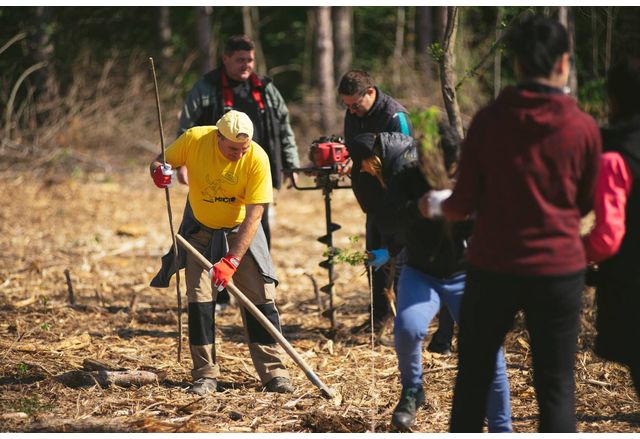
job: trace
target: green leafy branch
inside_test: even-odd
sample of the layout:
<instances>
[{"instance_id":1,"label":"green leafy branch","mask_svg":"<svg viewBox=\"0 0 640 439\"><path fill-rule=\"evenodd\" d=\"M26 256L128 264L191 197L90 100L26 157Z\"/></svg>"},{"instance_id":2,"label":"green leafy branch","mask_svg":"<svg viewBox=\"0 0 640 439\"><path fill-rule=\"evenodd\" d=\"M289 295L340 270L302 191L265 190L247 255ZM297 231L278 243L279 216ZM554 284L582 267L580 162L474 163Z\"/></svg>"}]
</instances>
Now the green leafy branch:
<instances>
[{"instance_id":1,"label":"green leafy branch","mask_svg":"<svg viewBox=\"0 0 640 439\"><path fill-rule=\"evenodd\" d=\"M356 266L364 264L368 259L367 253L355 248L358 244L360 239L358 236L349 236L349 247L345 249L334 247L327 248L323 254L324 257L333 257L333 264L348 264L352 266Z\"/></svg>"}]
</instances>

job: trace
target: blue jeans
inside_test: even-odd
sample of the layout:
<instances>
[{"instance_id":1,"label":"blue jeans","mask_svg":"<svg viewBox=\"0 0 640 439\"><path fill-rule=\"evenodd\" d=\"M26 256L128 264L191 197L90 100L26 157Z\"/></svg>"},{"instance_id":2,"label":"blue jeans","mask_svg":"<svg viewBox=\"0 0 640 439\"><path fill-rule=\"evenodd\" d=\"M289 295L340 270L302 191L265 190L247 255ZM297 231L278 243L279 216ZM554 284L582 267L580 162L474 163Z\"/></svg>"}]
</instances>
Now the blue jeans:
<instances>
[{"instance_id":1,"label":"blue jeans","mask_svg":"<svg viewBox=\"0 0 640 439\"><path fill-rule=\"evenodd\" d=\"M422 386L422 342L427 334L428 326L440 308L442 302L446 305L455 321L459 321L461 304L465 283L466 275L462 274L443 280L437 279L405 265L400 276L398 288L397 311L394 328L395 345L403 388ZM487 399L487 419L490 432L512 432L509 388L503 351L501 347L496 357L496 368Z\"/></svg>"}]
</instances>

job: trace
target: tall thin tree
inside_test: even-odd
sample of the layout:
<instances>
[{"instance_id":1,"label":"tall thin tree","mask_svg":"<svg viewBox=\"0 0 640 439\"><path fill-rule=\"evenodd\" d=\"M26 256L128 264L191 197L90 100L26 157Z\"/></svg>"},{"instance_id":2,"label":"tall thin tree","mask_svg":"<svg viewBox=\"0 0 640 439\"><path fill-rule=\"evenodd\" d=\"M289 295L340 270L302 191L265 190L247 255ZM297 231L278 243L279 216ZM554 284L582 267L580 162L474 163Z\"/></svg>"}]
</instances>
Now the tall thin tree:
<instances>
[{"instance_id":1,"label":"tall thin tree","mask_svg":"<svg viewBox=\"0 0 640 439\"><path fill-rule=\"evenodd\" d=\"M400 85L400 74L403 64L402 57L404 50L405 24L406 18L406 11L404 6L400 6L396 8L396 23L395 40L392 64L392 82L396 92Z\"/></svg>"},{"instance_id":2,"label":"tall thin tree","mask_svg":"<svg viewBox=\"0 0 640 439\"><path fill-rule=\"evenodd\" d=\"M302 83L305 94L313 88L316 78L313 67L315 48L314 40L316 24L316 13L315 8L307 8L307 16L305 30L302 72Z\"/></svg>"},{"instance_id":3,"label":"tall thin tree","mask_svg":"<svg viewBox=\"0 0 640 439\"><path fill-rule=\"evenodd\" d=\"M566 6L560 6L558 9L558 20L567 30L569 38L569 53L572 60L575 60L575 32L573 8ZM574 63L572 63L569 74L568 85L572 96L577 96L577 91L578 85L576 68Z\"/></svg>"},{"instance_id":4,"label":"tall thin tree","mask_svg":"<svg viewBox=\"0 0 640 439\"><path fill-rule=\"evenodd\" d=\"M158 32L161 50L162 61L166 62L169 61L173 54L173 47L171 44L172 30L170 22L170 6L160 6L158 9Z\"/></svg>"},{"instance_id":5,"label":"tall thin tree","mask_svg":"<svg viewBox=\"0 0 640 439\"><path fill-rule=\"evenodd\" d=\"M429 6L416 6L416 48L418 64L418 67L423 74L426 82L428 83L433 79L432 62L429 51L433 40L432 35L433 35L432 14L433 7Z\"/></svg>"},{"instance_id":6,"label":"tall thin tree","mask_svg":"<svg viewBox=\"0 0 640 439\"><path fill-rule=\"evenodd\" d=\"M353 56L353 8L349 6L332 7L334 29L335 69L334 80L338 82L343 74L351 68Z\"/></svg>"},{"instance_id":7,"label":"tall thin tree","mask_svg":"<svg viewBox=\"0 0 640 439\"><path fill-rule=\"evenodd\" d=\"M35 111L30 115L36 119L31 122L37 124L47 119L57 117L51 112L58 106L51 106L52 102L59 96L59 83L56 71L54 59L54 42L52 38L52 34L54 15L54 8L50 6L37 6L36 13L35 31L32 36L32 43L35 65L30 68L33 68L35 83L34 92L35 100ZM36 69L35 66L41 66Z\"/></svg>"},{"instance_id":8,"label":"tall thin tree","mask_svg":"<svg viewBox=\"0 0 640 439\"><path fill-rule=\"evenodd\" d=\"M253 40L255 47L255 65L258 72L267 73L267 67L266 62L262 48L260 34L260 22L258 6L242 6L242 12L244 33Z\"/></svg>"},{"instance_id":9,"label":"tall thin tree","mask_svg":"<svg viewBox=\"0 0 640 439\"><path fill-rule=\"evenodd\" d=\"M439 6L435 8L435 40L439 42L443 41L447 24L447 6Z\"/></svg>"},{"instance_id":10,"label":"tall thin tree","mask_svg":"<svg viewBox=\"0 0 640 439\"><path fill-rule=\"evenodd\" d=\"M502 56L502 52L499 48L494 51L494 98L496 98L500 92L501 88L501 72ZM503 8L499 6L496 7L497 11L496 20L496 42L501 40L503 29L502 31L503 22L502 24L503 16Z\"/></svg>"},{"instance_id":11,"label":"tall thin tree","mask_svg":"<svg viewBox=\"0 0 640 439\"><path fill-rule=\"evenodd\" d=\"M446 7L447 18L443 42L443 54L440 66L440 77L443 99L450 125L457 131L461 138L465 136L459 107L457 99L455 73L455 54L454 49L458 24L459 7Z\"/></svg>"},{"instance_id":12,"label":"tall thin tree","mask_svg":"<svg viewBox=\"0 0 640 439\"><path fill-rule=\"evenodd\" d=\"M591 17L591 25L592 47L592 75L596 80L599 76L599 68L598 70L599 62L599 43L600 37L598 34L598 7L590 7Z\"/></svg>"},{"instance_id":13,"label":"tall thin tree","mask_svg":"<svg viewBox=\"0 0 640 439\"><path fill-rule=\"evenodd\" d=\"M610 68L612 56L611 57L613 36L614 14L614 7L609 6L606 8L607 18L606 28L605 63L605 71L608 72Z\"/></svg>"},{"instance_id":14,"label":"tall thin tree","mask_svg":"<svg viewBox=\"0 0 640 439\"><path fill-rule=\"evenodd\" d=\"M329 133L334 129L336 112L335 103L335 84L334 79L332 29L331 10L331 6L316 7L316 42L318 85L319 98L321 104L320 109L320 116L321 128L325 133Z\"/></svg>"},{"instance_id":15,"label":"tall thin tree","mask_svg":"<svg viewBox=\"0 0 640 439\"><path fill-rule=\"evenodd\" d=\"M212 70L213 62L211 55L211 17L214 9L210 6L196 6L197 22L198 48L201 68L200 69L201 74L204 74Z\"/></svg>"},{"instance_id":16,"label":"tall thin tree","mask_svg":"<svg viewBox=\"0 0 640 439\"><path fill-rule=\"evenodd\" d=\"M37 6L35 16L36 20L35 31L32 38L33 53L35 62L45 64L44 68L36 72L35 76L36 80L36 91L40 98L50 98L58 93L58 84L56 72L53 64L54 48L51 31L53 19L53 7L47 6Z\"/></svg>"},{"instance_id":17,"label":"tall thin tree","mask_svg":"<svg viewBox=\"0 0 640 439\"><path fill-rule=\"evenodd\" d=\"M405 46L404 55L406 60L406 64L411 66L415 66L415 60L416 52L415 54L416 40L416 6L408 6L406 14L406 27Z\"/></svg>"}]
</instances>

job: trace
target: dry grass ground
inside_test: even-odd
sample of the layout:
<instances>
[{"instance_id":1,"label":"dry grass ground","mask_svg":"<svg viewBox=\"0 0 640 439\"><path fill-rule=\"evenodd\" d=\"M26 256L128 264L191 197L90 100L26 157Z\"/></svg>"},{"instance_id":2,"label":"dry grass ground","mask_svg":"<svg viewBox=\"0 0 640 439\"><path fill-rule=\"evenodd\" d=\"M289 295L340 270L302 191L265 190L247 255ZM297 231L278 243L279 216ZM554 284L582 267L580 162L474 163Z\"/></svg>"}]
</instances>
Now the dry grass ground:
<instances>
[{"instance_id":1,"label":"dry grass ground","mask_svg":"<svg viewBox=\"0 0 640 439\"><path fill-rule=\"evenodd\" d=\"M237 309L228 309L217 320L218 347L224 391L202 399L183 392L191 377L185 324L182 362L176 363L176 289L159 290L147 287L170 240L163 194L149 180L144 165L113 175L110 182L98 173L82 178L67 178L55 173L51 178L24 173L6 174L2 182L2 206L0 217L0 432L108 431L113 432L348 432L391 431L389 420L399 392L398 375L393 347L377 346L373 351L367 334L351 335L349 329L367 317L368 287L360 267L340 266L336 292L342 303L338 316L340 328L332 339L328 337L329 322L320 316L308 273L323 286L327 275L317 264L322 258L323 246L315 241L325 227L321 192L281 191L278 197L273 254L281 282L278 292L284 334L323 381L341 392L341 403L325 400L292 361L288 360L297 392L289 396L262 393L245 346ZM584 432L636 432L640 430L640 402L635 398L626 369L598 360L589 348L593 340L593 292L587 291L576 367L578 430ZM531 381L530 352L527 335L519 321L506 344L515 431L532 432L536 430L536 405ZM456 358L425 354L424 358L427 407L419 412L415 432L447 432ZM57 375L82 368L83 359L95 359L133 370L150 369L162 372L158 383L131 388L90 386L71 388L53 379ZM337 246L346 246L350 235L362 236L364 218L349 191L337 191L333 201L335 220L344 227L336 234ZM174 216L179 219L186 190L182 187L172 191ZM69 268L77 306L69 306L64 270Z\"/></svg>"}]
</instances>

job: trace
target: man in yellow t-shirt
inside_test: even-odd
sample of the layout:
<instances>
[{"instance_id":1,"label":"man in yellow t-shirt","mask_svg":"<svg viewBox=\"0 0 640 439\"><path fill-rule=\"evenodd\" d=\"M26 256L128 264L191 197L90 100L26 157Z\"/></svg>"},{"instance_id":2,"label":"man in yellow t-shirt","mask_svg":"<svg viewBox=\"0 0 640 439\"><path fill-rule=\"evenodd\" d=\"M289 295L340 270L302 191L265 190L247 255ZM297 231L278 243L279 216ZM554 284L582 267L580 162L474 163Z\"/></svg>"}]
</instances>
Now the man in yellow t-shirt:
<instances>
[{"instance_id":1,"label":"man in yellow t-shirt","mask_svg":"<svg viewBox=\"0 0 640 439\"><path fill-rule=\"evenodd\" d=\"M258 144L252 141L253 125L246 113L231 110L221 117L215 126L193 127L181 135L165 152L167 166L162 165L160 155L151 163L150 170L155 184L162 189L171 185L174 167L187 167L190 182L189 201L179 233L205 256L215 263L210 273L200 267L196 259L188 254L181 254L180 268L185 267L187 288L190 350L193 363L192 375L194 383L188 392L204 395L216 390L219 367L214 356L215 330L215 299L231 280L249 298L276 328L280 329L279 316L275 304L275 288L277 283L261 222L264 206L272 201L273 196L268 156ZM241 308L246 337L253 363L266 391L285 393L293 392L287 371L282 362L283 352L272 337L252 315ZM163 267L150 285L168 287L168 280L175 271L171 254L163 256Z\"/></svg>"}]
</instances>

